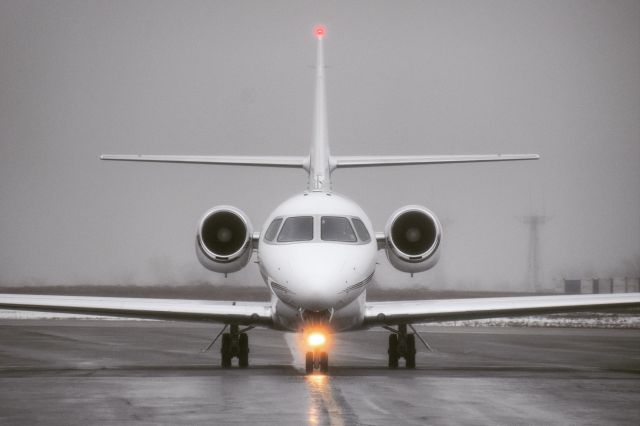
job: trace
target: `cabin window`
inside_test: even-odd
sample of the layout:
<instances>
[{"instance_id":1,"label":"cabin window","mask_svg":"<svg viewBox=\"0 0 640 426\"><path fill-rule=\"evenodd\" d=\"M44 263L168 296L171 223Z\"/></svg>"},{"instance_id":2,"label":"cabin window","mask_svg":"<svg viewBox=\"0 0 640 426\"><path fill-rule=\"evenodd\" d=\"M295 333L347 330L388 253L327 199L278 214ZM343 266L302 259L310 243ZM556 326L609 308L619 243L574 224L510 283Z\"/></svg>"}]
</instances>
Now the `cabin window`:
<instances>
[{"instance_id":1,"label":"cabin window","mask_svg":"<svg viewBox=\"0 0 640 426\"><path fill-rule=\"evenodd\" d=\"M300 216L298 217L290 217L285 220L281 230L277 239L278 242L286 242L309 241L313 240L313 216Z\"/></svg>"},{"instance_id":2,"label":"cabin window","mask_svg":"<svg viewBox=\"0 0 640 426\"><path fill-rule=\"evenodd\" d=\"M352 242L358 242L352 226L346 217L322 216L321 221L321 239L325 241Z\"/></svg>"},{"instance_id":3,"label":"cabin window","mask_svg":"<svg viewBox=\"0 0 640 426\"><path fill-rule=\"evenodd\" d=\"M265 240L269 241L273 241L278 231L283 220L282 218L277 218L272 221L267 230L265 234Z\"/></svg>"},{"instance_id":4,"label":"cabin window","mask_svg":"<svg viewBox=\"0 0 640 426\"><path fill-rule=\"evenodd\" d=\"M360 219L356 218L352 218L352 221L359 238L362 242L369 242L371 238L369 233L366 227L362 221Z\"/></svg>"}]
</instances>

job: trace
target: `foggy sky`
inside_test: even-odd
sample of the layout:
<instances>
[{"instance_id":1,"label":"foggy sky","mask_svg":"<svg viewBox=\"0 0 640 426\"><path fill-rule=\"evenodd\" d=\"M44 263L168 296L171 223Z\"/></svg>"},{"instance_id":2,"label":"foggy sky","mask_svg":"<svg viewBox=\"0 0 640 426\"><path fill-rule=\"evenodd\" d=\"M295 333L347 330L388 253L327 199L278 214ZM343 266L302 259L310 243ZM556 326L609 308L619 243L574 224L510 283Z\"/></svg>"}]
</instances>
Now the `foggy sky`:
<instances>
[{"instance_id":1,"label":"foggy sky","mask_svg":"<svg viewBox=\"0 0 640 426\"><path fill-rule=\"evenodd\" d=\"M529 232L522 218L537 213L549 218L539 234L543 278L549 284L563 277L640 275L640 1L411 1L397 2L225 1L5 1L0 1L0 285L55 284L178 284L198 280L257 285L260 281L255 264L226 279L201 267L194 254L195 227L202 213L216 204L231 204L247 212L257 231L273 207L306 186L304 171L187 165L99 162L99 154L307 155L311 140L315 49L312 26L321 22L327 26L326 48L329 138L333 155L540 153L538 162L421 166L336 171L333 188L360 203L380 231L393 211L404 204L424 204L443 221L445 236L441 262L434 270L411 277L391 269L381 253L377 280L386 286L427 285L436 288L526 289Z\"/></svg>"}]
</instances>

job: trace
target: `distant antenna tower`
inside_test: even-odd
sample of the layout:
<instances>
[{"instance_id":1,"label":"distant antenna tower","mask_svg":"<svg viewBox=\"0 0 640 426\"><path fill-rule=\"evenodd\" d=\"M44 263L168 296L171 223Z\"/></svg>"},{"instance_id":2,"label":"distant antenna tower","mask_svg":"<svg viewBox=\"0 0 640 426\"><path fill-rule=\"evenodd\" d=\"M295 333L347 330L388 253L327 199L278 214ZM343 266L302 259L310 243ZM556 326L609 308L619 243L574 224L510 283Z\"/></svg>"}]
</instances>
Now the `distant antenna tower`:
<instances>
[{"instance_id":1,"label":"distant antenna tower","mask_svg":"<svg viewBox=\"0 0 640 426\"><path fill-rule=\"evenodd\" d=\"M529 285L533 291L537 292L541 291L540 275L541 265L539 252L540 248L539 239L539 230L540 226L547 222L548 218L542 215L531 215L523 218L521 221L529 226L529 242L528 265L528 272L527 276Z\"/></svg>"}]
</instances>

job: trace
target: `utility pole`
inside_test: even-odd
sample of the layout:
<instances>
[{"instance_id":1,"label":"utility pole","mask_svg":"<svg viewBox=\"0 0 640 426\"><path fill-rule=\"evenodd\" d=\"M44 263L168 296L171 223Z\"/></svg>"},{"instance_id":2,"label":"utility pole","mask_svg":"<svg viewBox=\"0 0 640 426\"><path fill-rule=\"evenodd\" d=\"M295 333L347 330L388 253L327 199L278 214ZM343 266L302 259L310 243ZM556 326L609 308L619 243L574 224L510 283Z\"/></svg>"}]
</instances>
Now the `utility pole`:
<instances>
[{"instance_id":1,"label":"utility pole","mask_svg":"<svg viewBox=\"0 0 640 426\"><path fill-rule=\"evenodd\" d=\"M540 226L547 222L547 217L542 215L531 215L523 218L522 222L529 226L529 240L528 263L528 270L527 277L529 287L535 292L541 291L540 273L541 269L539 232Z\"/></svg>"}]
</instances>

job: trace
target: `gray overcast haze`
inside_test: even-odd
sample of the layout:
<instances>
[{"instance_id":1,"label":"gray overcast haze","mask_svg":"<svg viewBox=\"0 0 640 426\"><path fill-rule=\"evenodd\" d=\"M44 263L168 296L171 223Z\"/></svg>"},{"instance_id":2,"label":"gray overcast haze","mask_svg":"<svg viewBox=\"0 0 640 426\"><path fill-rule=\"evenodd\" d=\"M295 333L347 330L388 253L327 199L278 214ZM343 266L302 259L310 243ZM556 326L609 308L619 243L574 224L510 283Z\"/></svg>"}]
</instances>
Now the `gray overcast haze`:
<instances>
[{"instance_id":1,"label":"gray overcast haze","mask_svg":"<svg viewBox=\"0 0 640 426\"><path fill-rule=\"evenodd\" d=\"M307 155L312 133L315 45L312 29L317 22L327 25L326 52L330 142L333 154L443 154L540 153L543 159L534 162L422 166L337 171L333 188L360 203L380 231L392 211L405 204L424 204L440 216L446 231L441 263L433 270L413 277L391 270L381 252L377 281L387 287L425 285L434 288L527 290L528 229L521 219L535 213L549 217L539 233L542 274L546 287L564 277L640 275L640 4L636 1L222 1L0 1L0 6L0 285L67 284L179 284L200 281L257 285L261 282L255 265L226 279L202 268L194 255L195 227L200 216L212 205L231 204L245 210L258 230L272 208L307 185L303 171L187 165L100 162L100 153L127 154Z\"/></svg>"}]
</instances>

